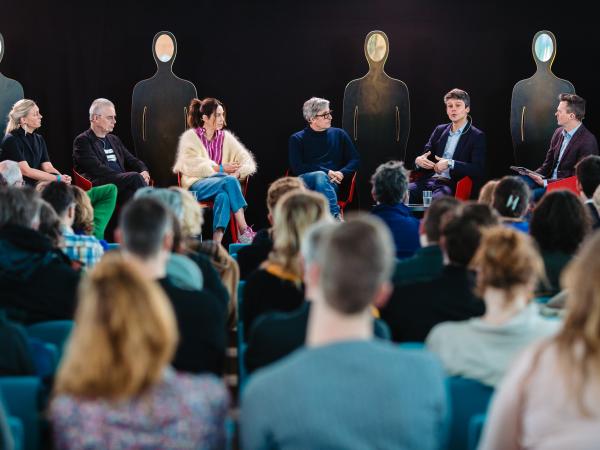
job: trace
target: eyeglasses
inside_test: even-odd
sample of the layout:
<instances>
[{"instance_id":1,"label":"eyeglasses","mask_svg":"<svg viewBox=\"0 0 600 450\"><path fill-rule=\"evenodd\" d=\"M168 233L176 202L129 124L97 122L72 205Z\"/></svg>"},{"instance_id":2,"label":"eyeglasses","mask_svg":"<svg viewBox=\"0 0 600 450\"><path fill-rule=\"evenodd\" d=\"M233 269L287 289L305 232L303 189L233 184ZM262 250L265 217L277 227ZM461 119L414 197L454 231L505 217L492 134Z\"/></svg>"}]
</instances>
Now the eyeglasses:
<instances>
[{"instance_id":1,"label":"eyeglasses","mask_svg":"<svg viewBox=\"0 0 600 450\"><path fill-rule=\"evenodd\" d=\"M117 117L115 116L117 115L113 116L105 116L98 114L96 114L96 116L101 117L105 117L107 120L116 122Z\"/></svg>"},{"instance_id":2,"label":"eyeglasses","mask_svg":"<svg viewBox=\"0 0 600 450\"><path fill-rule=\"evenodd\" d=\"M321 117L323 118L332 117L333 110L330 110L321 114L316 114L315 117Z\"/></svg>"}]
</instances>

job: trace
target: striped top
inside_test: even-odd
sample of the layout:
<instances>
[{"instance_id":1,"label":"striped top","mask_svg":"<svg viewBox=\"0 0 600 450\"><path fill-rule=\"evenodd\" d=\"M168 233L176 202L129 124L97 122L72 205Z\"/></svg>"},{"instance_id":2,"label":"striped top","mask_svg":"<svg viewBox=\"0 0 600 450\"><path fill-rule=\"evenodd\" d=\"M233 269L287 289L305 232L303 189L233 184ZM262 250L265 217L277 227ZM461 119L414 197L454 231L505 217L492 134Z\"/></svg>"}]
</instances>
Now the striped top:
<instances>
[{"instance_id":1,"label":"striped top","mask_svg":"<svg viewBox=\"0 0 600 450\"><path fill-rule=\"evenodd\" d=\"M225 135L223 130L215 130L213 137L213 139L209 141L206 135L206 129L200 127L195 130L202 143L206 149L209 157L211 160L220 165L222 163L223 149L223 144Z\"/></svg>"}]
</instances>

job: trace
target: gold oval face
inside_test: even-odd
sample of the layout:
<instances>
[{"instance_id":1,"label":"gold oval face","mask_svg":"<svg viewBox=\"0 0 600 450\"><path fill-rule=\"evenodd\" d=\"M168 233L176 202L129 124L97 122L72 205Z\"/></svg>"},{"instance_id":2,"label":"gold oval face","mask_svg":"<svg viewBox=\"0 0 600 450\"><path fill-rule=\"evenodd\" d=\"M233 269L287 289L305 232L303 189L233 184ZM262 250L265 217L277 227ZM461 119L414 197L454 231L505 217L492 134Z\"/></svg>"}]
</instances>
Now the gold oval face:
<instances>
[{"instance_id":1,"label":"gold oval face","mask_svg":"<svg viewBox=\"0 0 600 450\"><path fill-rule=\"evenodd\" d=\"M379 62L385 57L387 50L387 46L385 38L379 33L374 33L376 34L371 35L367 42L367 53L371 59L375 62Z\"/></svg>"},{"instance_id":2,"label":"gold oval face","mask_svg":"<svg viewBox=\"0 0 600 450\"><path fill-rule=\"evenodd\" d=\"M173 57L174 51L174 43L171 37L167 34L163 34L156 40L155 47L155 52L159 60L163 62L168 62Z\"/></svg>"},{"instance_id":3,"label":"gold oval face","mask_svg":"<svg viewBox=\"0 0 600 450\"><path fill-rule=\"evenodd\" d=\"M545 33L541 33L536 39L534 47L535 49L535 54L538 59L543 62L547 62L552 56L554 49L554 45L552 40L550 36Z\"/></svg>"}]
</instances>

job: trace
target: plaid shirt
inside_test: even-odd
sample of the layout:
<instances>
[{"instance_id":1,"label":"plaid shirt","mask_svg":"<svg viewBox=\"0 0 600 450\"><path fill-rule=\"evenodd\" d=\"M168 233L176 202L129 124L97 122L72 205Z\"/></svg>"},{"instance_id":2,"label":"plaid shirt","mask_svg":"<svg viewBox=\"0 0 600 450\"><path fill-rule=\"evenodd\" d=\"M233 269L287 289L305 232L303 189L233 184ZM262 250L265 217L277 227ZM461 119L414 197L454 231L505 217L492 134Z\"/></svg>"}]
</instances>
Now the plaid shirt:
<instances>
[{"instance_id":1,"label":"plaid shirt","mask_svg":"<svg viewBox=\"0 0 600 450\"><path fill-rule=\"evenodd\" d=\"M103 254L104 250L98 239L93 236L81 235L76 235L70 227L63 227L63 235L64 245L63 252L72 260L79 261L84 264L86 268L91 268L95 263L99 261Z\"/></svg>"}]
</instances>

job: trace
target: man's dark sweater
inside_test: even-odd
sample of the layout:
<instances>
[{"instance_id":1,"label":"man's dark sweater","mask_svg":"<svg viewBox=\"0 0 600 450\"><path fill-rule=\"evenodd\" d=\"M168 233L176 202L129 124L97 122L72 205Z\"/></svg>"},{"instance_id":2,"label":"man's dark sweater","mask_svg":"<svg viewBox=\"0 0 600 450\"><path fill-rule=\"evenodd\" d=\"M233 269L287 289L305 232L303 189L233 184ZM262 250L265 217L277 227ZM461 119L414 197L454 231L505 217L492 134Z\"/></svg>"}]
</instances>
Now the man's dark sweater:
<instances>
[{"instance_id":1,"label":"man's dark sweater","mask_svg":"<svg viewBox=\"0 0 600 450\"><path fill-rule=\"evenodd\" d=\"M436 324L447 321L459 321L483 315L485 311L485 306L483 301L474 295L474 274L464 267L449 265L444 267L441 275L433 280L400 286L396 286L392 295L386 306L381 309L381 317L389 326L392 332L392 339L397 342L423 342L430 331Z\"/></svg>"},{"instance_id":2,"label":"man's dark sweater","mask_svg":"<svg viewBox=\"0 0 600 450\"><path fill-rule=\"evenodd\" d=\"M274 362L286 356L304 345L311 304L310 300L305 302L297 309L288 313L278 312L264 315L259 318L251 330L245 357L246 369L250 372ZM389 328L382 320L374 319L374 335L378 338L388 340L392 337Z\"/></svg>"},{"instance_id":3,"label":"man's dark sweater","mask_svg":"<svg viewBox=\"0 0 600 450\"><path fill-rule=\"evenodd\" d=\"M359 155L349 135L342 129L332 127L320 132L314 131L309 126L304 129L292 135L289 140L289 163L294 175L299 175L310 172L321 171L326 173L330 170L341 171L345 176L358 170L360 159Z\"/></svg>"},{"instance_id":4,"label":"man's dark sweater","mask_svg":"<svg viewBox=\"0 0 600 450\"><path fill-rule=\"evenodd\" d=\"M73 269L68 258L58 249L54 249L47 238L33 229L6 224L0 231L0 308L5 308L10 319L28 324L43 321L72 319L76 304L76 292L80 277L79 272Z\"/></svg>"},{"instance_id":5,"label":"man's dark sweater","mask_svg":"<svg viewBox=\"0 0 600 450\"><path fill-rule=\"evenodd\" d=\"M223 304L211 294L205 291L197 291L181 289L172 284L168 279L164 278L158 281L166 293L173 307L178 324L180 338L178 347L172 364L174 368L180 371L197 373L210 372L219 376L222 375L226 344L226 315L227 311Z\"/></svg>"}]
</instances>

